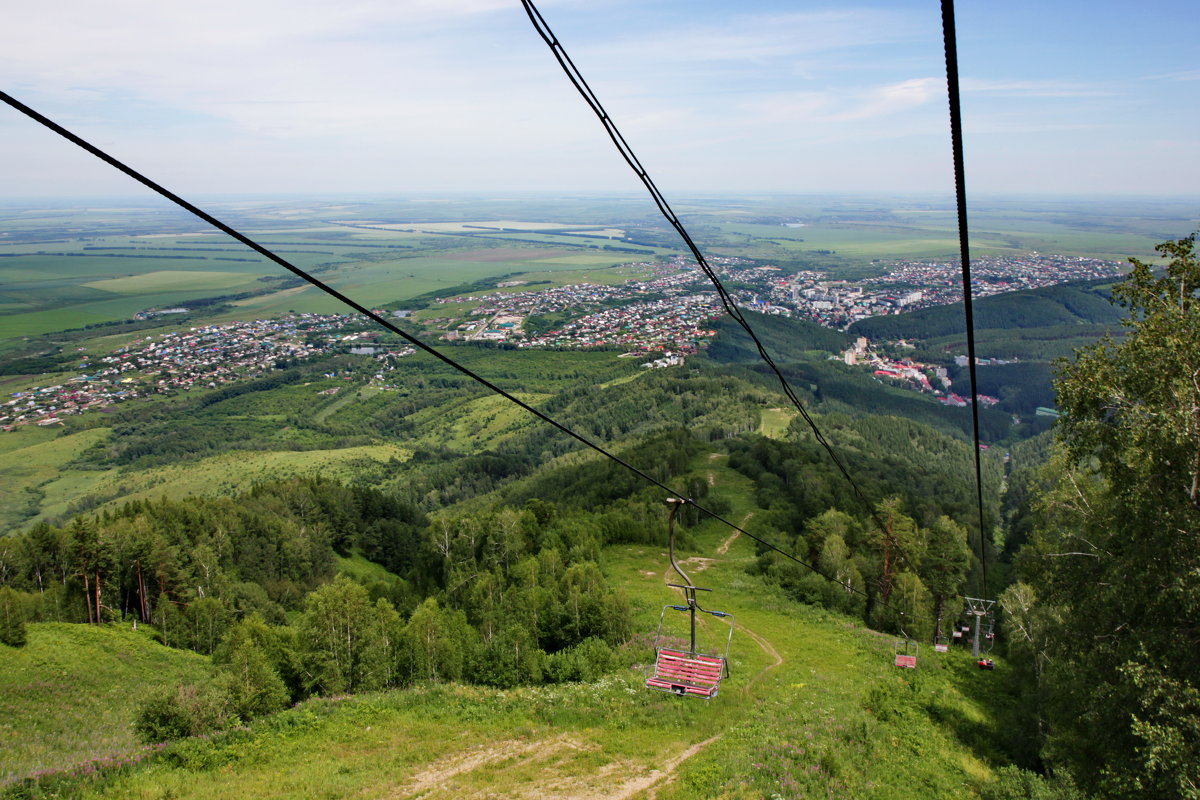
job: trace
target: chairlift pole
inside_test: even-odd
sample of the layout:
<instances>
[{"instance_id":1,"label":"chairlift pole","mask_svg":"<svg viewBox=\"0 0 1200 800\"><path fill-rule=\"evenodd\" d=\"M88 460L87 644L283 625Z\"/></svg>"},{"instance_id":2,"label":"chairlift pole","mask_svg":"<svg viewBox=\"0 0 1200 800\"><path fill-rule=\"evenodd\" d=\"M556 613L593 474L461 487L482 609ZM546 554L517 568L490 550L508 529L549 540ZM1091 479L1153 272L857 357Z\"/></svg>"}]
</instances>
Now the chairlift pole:
<instances>
[{"instance_id":1,"label":"chairlift pole","mask_svg":"<svg viewBox=\"0 0 1200 800\"><path fill-rule=\"evenodd\" d=\"M671 566L682 577L683 584L668 583L668 587L681 589L687 601L686 605L669 604L663 607L655 640L655 662L652 672L648 672L645 684L647 688L683 696L691 695L709 699L715 696L722 680L730 674L728 658L734 624L733 615L726 612L706 609L698 605L696 592L713 590L694 585L675 559L674 544L674 522L679 508L690 501L684 498L671 497L664 500L670 509L668 517L669 555ZM724 621L729 625L724 654L698 652L696 637L696 614L698 610ZM661 646L664 619L668 610L689 612L690 622L690 649L686 653L676 646Z\"/></svg>"},{"instance_id":2,"label":"chairlift pole","mask_svg":"<svg viewBox=\"0 0 1200 800\"><path fill-rule=\"evenodd\" d=\"M684 590L690 617L690 653L695 656L696 650L696 608L695 589L691 580L676 562L674 552L674 531L675 519L678 509L687 501L680 498L671 497L664 501L669 507L668 525L669 535L669 554L670 562L675 571L682 577L685 585L678 587Z\"/></svg>"},{"instance_id":3,"label":"chairlift pole","mask_svg":"<svg viewBox=\"0 0 1200 800\"><path fill-rule=\"evenodd\" d=\"M980 644L979 640L980 628L981 614L977 613L975 615L974 633L973 638L972 651L973 657L978 658L980 655Z\"/></svg>"},{"instance_id":4,"label":"chairlift pole","mask_svg":"<svg viewBox=\"0 0 1200 800\"><path fill-rule=\"evenodd\" d=\"M975 617L974 634L972 648L973 657L977 659L980 657L980 633L981 619L989 613L991 608L997 601L977 598L965 597L964 598L968 605L967 612Z\"/></svg>"}]
</instances>

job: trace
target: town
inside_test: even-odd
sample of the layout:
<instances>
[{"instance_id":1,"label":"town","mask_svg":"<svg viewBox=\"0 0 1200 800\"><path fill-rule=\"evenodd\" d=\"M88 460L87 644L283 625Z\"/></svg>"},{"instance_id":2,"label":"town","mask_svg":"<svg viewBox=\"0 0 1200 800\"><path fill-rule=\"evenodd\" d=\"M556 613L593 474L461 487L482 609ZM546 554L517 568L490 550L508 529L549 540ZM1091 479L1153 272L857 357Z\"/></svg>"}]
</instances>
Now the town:
<instances>
[{"instance_id":1,"label":"town","mask_svg":"<svg viewBox=\"0 0 1200 800\"><path fill-rule=\"evenodd\" d=\"M0 405L0 430L12 430L14 426L32 423L45 426L61 423L63 417L108 407L126 400L199 388L212 388L237 380L259 376L288 362L327 352L345 338L337 334L355 319L344 315L299 314L273 319L204 326L137 339L103 357L93 359L83 355L76 367L82 373L62 383L13 393L9 400Z\"/></svg>"},{"instance_id":2,"label":"town","mask_svg":"<svg viewBox=\"0 0 1200 800\"><path fill-rule=\"evenodd\" d=\"M197 327L134 340L102 358L79 357L78 375L58 384L14 392L0 407L0 431L31 423L45 426L59 424L65 416L108 407L129 399L201 388L215 388L232 381L254 377L296 361L341 350L379 360L371 379L383 387L392 361L416 352L412 347L376 345L377 334L362 331L365 320L356 315L302 314ZM668 260L625 265L643 276L612 284L581 284L438 298L433 305L464 304L466 318L432 317L419 333L449 342L486 342L523 349L604 347L623 350L622 356L655 356L642 365L651 368L674 366L706 346L715 334L710 325L724 310L704 273L689 259L677 256ZM860 282L830 281L814 271L783 275L781 268L732 257L713 257L709 263L733 289L731 295L739 306L763 313L802 318L841 330L860 319L956 302L962 298L956 262L894 261L883 276ZM986 257L974 264L973 297L1081 280L1119 276L1122 267L1110 261L1030 254L1023 257ZM945 368L877 356L863 337L837 357L849 365L869 368L877 378L938 396L942 402L958 405L966 402L951 391ZM551 313L568 317L551 330L525 331L529 319ZM497 289L516 289L523 281L502 283ZM392 316L408 321L409 312L397 311ZM995 404L995 398L981 397L982 404Z\"/></svg>"},{"instance_id":3,"label":"town","mask_svg":"<svg viewBox=\"0 0 1200 800\"><path fill-rule=\"evenodd\" d=\"M676 257L664 262L625 265L654 273L653 277L609 285L587 283L533 290L438 298L438 304L475 304L464 319L447 316L428 320L430 327L441 331L442 340L513 342L520 347L622 347L645 352L673 349L686 353L697 351L711 334L706 325L724 309L706 276L691 259ZM806 319L841 331L857 320L959 302L963 296L958 262L900 261L889 263L886 275L859 282L828 280L820 273L805 270L785 276L780 268L739 258L713 257L709 263L728 285L739 306L762 313ZM1123 272L1120 264L1098 259L1030 254L1023 256L984 257L973 264L972 297L979 298L999 293L1038 288L1073 281L1116 277ZM547 332L531 333L522 327L528 317L577 311L580 317Z\"/></svg>"}]
</instances>

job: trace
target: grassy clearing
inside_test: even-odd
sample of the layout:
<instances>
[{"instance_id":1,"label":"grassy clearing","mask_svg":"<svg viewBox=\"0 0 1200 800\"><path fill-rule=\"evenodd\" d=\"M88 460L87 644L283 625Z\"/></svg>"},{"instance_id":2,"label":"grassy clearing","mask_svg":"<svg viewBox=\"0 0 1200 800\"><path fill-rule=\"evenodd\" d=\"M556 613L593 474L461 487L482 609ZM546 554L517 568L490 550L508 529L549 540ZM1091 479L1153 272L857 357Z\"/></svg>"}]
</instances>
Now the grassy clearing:
<instances>
[{"instance_id":1,"label":"grassy clearing","mask_svg":"<svg viewBox=\"0 0 1200 800\"><path fill-rule=\"evenodd\" d=\"M778 439L783 439L792 419L796 417L796 412L782 408L772 408L760 410L760 420L759 433L767 438Z\"/></svg>"},{"instance_id":2,"label":"grassy clearing","mask_svg":"<svg viewBox=\"0 0 1200 800\"><path fill-rule=\"evenodd\" d=\"M396 575L377 563L371 561L357 552L349 556L343 556L335 555L336 571L349 576L362 583L370 583L378 581L391 582L399 579Z\"/></svg>"},{"instance_id":3,"label":"grassy clearing","mask_svg":"<svg viewBox=\"0 0 1200 800\"><path fill-rule=\"evenodd\" d=\"M313 797L446 798L526 797L631 799L717 797L974 798L1006 757L1000 747L1006 700L1003 664L993 673L979 673L966 653L922 656L918 671L897 670L891 666L891 637L865 630L855 620L794 603L746 571L756 558L753 543L709 521L692 530L679 556L699 584L713 589L709 605L734 614L738 623L730 656L731 675L712 702L684 699L642 689L642 666L651 659L650 639L662 604L677 601L664 546L616 546L605 550L605 572L626 591L636 637L624 654L629 667L597 682L501 691L456 685L423 686L403 691L313 701L212 740L189 740L173 745L149 763L68 786L70 796L85 798L309 798ZM748 480L729 470L722 455L699 456L693 469L711 478L711 491L731 501L733 517L754 528ZM370 577L379 569L357 556L340 560L342 570Z\"/></svg>"},{"instance_id":4,"label":"grassy clearing","mask_svg":"<svg viewBox=\"0 0 1200 800\"><path fill-rule=\"evenodd\" d=\"M0 531L19 525L35 514L40 504L40 492L47 483L57 478L65 465L84 450L107 437L109 429L97 428L66 436L57 436L47 439L41 434L16 431L3 435L9 440L26 446L12 448L6 452L0 466Z\"/></svg>"},{"instance_id":5,"label":"grassy clearing","mask_svg":"<svg viewBox=\"0 0 1200 800\"><path fill-rule=\"evenodd\" d=\"M338 398L317 411L313 416L313 420L318 423L324 422L340 410L354 402L369 398L381 392L378 388L365 386L358 384L342 385Z\"/></svg>"},{"instance_id":6,"label":"grassy clearing","mask_svg":"<svg viewBox=\"0 0 1200 800\"><path fill-rule=\"evenodd\" d=\"M421 442L444 446L454 449L484 450L495 445L496 441L516 432L529 423L529 414L503 397L490 395L461 403L453 408L440 407L423 410L413 415L418 430L423 431ZM535 407L541 402L551 398L552 394L524 392L514 392L516 397Z\"/></svg>"},{"instance_id":7,"label":"grassy clearing","mask_svg":"<svg viewBox=\"0 0 1200 800\"><path fill-rule=\"evenodd\" d=\"M847 619L790 603L743 571L754 552L741 541L693 576L714 590L713 605L738 615L729 677L717 699L706 703L643 690L641 669L629 669L595 683L499 691L461 686L437 686L338 700L316 700L213 742L193 741L175 745L154 763L96 785L76 787L79 797L274 798L342 797L449 798L519 797L634 798L653 790L660 798L814 796L878 798L956 798L977 796L998 755L986 747L996 722L989 709L972 697L976 676L964 654L924 660L916 674L890 667L890 639L867 631ZM664 582L667 560L659 547L610 548L607 569L630 595L636 630L652 632L659 605L675 598ZM721 537L714 528L697 535L698 546L680 557L713 557ZM644 662L649 653L644 636L632 659Z\"/></svg>"},{"instance_id":8,"label":"grassy clearing","mask_svg":"<svg viewBox=\"0 0 1200 800\"><path fill-rule=\"evenodd\" d=\"M35 772L61 770L86 760L135 751L139 747L131 727L136 697L159 686L200 679L207 673L208 659L195 653L167 648L151 640L151 630L143 625L136 633L125 626L94 626L49 623L28 625L28 643L21 649L0 645L0 782Z\"/></svg>"},{"instance_id":9,"label":"grassy clearing","mask_svg":"<svg viewBox=\"0 0 1200 800\"><path fill-rule=\"evenodd\" d=\"M307 475L318 475L347 481L367 466L386 463L392 459L405 460L412 455L409 449L390 444L380 444L331 450L279 451L232 451L196 461L169 465L141 471L114 470L96 473L67 473L53 479L44 485L45 498L40 517L56 517L67 513L69 504L89 495L101 500L98 507L135 500L153 500L164 496L178 500L189 495L234 494L250 488L255 482Z\"/></svg>"}]
</instances>

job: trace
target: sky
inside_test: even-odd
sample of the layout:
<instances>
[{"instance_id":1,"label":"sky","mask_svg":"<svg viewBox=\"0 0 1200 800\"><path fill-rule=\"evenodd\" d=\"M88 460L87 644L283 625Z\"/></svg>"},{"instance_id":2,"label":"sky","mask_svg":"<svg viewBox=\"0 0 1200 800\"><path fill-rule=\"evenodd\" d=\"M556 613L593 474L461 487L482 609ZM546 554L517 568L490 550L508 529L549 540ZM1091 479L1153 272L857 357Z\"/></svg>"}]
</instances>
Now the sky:
<instances>
[{"instance_id":1,"label":"sky","mask_svg":"<svg viewBox=\"0 0 1200 800\"><path fill-rule=\"evenodd\" d=\"M642 189L530 24L518 0L206 0L202 4L145 0L46 0L10 8L0 33L0 88L184 196L468 192L636 193ZM940 17L937 2L815 2L800 0L542 0L540 10L664 194L862 192L948 195L953 191ZM1200 55L1192 0L1004 0L959 0L958 28L968 194L1200 196ZM6 106L0 106L0 198L136 194L136 184Z\"/></svg>"}]
</instances>

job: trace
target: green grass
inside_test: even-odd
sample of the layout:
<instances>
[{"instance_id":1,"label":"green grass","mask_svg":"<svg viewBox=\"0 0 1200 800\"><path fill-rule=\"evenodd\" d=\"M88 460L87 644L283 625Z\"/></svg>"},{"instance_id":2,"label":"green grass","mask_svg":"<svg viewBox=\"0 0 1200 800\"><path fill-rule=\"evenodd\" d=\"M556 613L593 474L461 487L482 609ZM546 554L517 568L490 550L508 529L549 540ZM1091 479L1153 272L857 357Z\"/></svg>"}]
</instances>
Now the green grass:
<instances>
[{"instance_id":1,"label":"green grass","mask_svg":"<svg viewBox=\"0 0 1200 800\"><path fill-rule=\"evenodd\" d=\"M729 555L694 577L715 590L713 604L738 616L729 678L714 701L688 700L642 689L640 669L624 670L597 683L499 691L460 686L436 686L337 700L316 700L213 742L193 741L176 745L154 763L93 786L78 786L79 797L293 798L353 796L447 798L466 796L630 797L637 789L654 787L661 798L819 796L876 798L958 798L975 796L1000 757L986 744L995 733L996 716L973 696L979 679L965 655L923 659L918 672L901 674L890 665L890 638L874 634L846 619L790 603L742 572L751 550L737 542ZM663 585L666 562L660 548L622 547L608 550L608 570L631 596L638 630L651 631L659 604L673 600L674 592ZM718 537L703 534L696 554L711 555ZM689 759L675 763L689 747L708 742Z\"/></svg>"},{"instance_id":2,"label":"green grass","mask_svg":"<svg viewBox=\"0 0 1200 800\"><path fill-rule=\"evenodd\" d=\"M355 580L365 584L379 581L386 582L392 582L398 580L398 576L376 563L369 560L357 552L349 556L335 556L336 572L350 576Z\"/></svg>"},{"instance_id":3,"label":"green grass","mask_svg":"<svg viewBox=\"0 0 1200 800\"><path fill-rule=\"evenodd\" d=\"M767 438L779 439L783 438L791 422L796 417L796 412L781 408L761 409L759 433Z\"/></svg>"},{"instance_id":4,"label":"green grass","mask_svg":"<svg viewBox=\"0 0 1200 800\"><path fill-rule=\"evenodd\" d=\"M57 623L28 624L28 643L20 649L0 645L0 782L40 771L58 771L88 760L135 751L139 746L131 727L137 698L159 686L203 679L208 670L208 659L195 653L167 648L151 640L151 630L144 625L136 632L124 625L100 627Z\"/></svg>"},{"instance_id":5,"label":"green grass","mask_svg":"<svg viewBox=\"0 0 1200 800\"><path fill-rule=\"evenodd\" d=\"M833 251L837 257L854 261L902 258L952 258L958 253L956 227L952 216L941 212L916 213L899 209L892 220L882 221L850 218L840 223L813 223L801 228L741 223L718 225L720 234L711 239L713 250L722 254L785 259L820 255L815 251ZM972 219L971 252L980 256L1024 253L1033 250L1048 253L1089 256L1123 261L1130 255L1153 258L1153 246L1159 239L1157 234L1137 232L1128 228L1104 230L1072 228L1068 222L1037 215L982 212Z\"/></svg>"},{"instance_id":6,"label":"green grass","mask_svg":"<svg viewBox=\"0 0 1200 800\"><path fill-rule=\"evenodd\" d=\"M169 290L184 291L207 290L231 290L256 280L255 276L244 273L223 271L158 270L128 277L104 279L82 284L91 288L122 294L133 295L152 294Z\"/></svg>"},{"instance_id":7,"label":"green grass","mask_svg":"<svg viewBox=\"0 0 1200 800\"><path fill-rule=\"evenodd\" d=\"M136 471L114 470L99 472L66 472L51 479L42 486L45 496L39 517L57 517L67 513L71 504L89 497L96 499L90 505L100 508L133 500L152 500L164 497L179 499L190 495L233 494L249 489L255 482L280 479L292 476L316 475L343 480L352 479L365 468L388 463L391 459L406 460L412 454L409 449L391 444L379 444L329 450L233 451L197 460Z\"/></svg>"},{"instance_id":8,"label":"green grass","mask_svg":"<svg viewBox=\"0 0 1200 800\"><path fill-rule=\"evenodd\" d=\"M505 398L493 394L459 403L450 408L438 407L422 410L411 416L422 433L421 442L462 450L484 450L495 446L497 441L522 429L529 421L529 414ZM550 399L552 395L517 391L514 396L535 407L541 402Z\"/></svg>"},{"instance_id":9,"label":"green grass","mask_svg":"<svg viewBox=\"0 0 1200 800\"><path fill-rule=\"evenodd\" d=\"M84 450L108 436L108 429L97 428L78 433L46 439L43 434L27 433L22 429L3 435L9 441L25 446L9 448L0 461L0 532L21 524L36 514L35 508L40 505L39 492L45 484L58 478L64 466Z\"/></svg>"}]
</instances>

